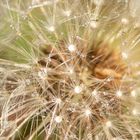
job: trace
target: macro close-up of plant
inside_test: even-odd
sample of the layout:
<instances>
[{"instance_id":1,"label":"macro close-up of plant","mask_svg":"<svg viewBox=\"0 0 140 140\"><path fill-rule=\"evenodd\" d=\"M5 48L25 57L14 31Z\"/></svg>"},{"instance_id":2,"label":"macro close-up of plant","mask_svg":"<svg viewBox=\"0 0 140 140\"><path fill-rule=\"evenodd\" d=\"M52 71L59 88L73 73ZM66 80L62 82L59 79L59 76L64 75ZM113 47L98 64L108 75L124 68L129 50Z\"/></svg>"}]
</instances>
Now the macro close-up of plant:
<instances>
[{"instance_id":1,"label":"macro close-up of plant","mask_svg":"<svg viewBox=\"0 0 140 140\"><path fill-rule=\"evenodd\" d=\"M0 140L140 140L140 0L0 0Z\"/></svg>"}]
</instances>

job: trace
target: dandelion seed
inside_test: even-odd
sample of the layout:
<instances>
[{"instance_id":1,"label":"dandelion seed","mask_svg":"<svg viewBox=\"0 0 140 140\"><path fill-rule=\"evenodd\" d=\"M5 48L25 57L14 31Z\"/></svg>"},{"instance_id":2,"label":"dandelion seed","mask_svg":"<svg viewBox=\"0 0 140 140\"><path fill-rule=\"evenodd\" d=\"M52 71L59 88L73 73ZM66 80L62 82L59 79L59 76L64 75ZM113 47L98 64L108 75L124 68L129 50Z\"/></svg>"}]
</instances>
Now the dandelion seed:
<instances>
[{"instance_id":1,"label":"dandelion seed","mask_svg":"<svg viewBox=\"0 0 140 140\"><path fill-rule=\"evenodd\" d=\"M0 109L1 125L0 132L1 137L6 136L6 139L19 139L24 137L30 139L38 138L67 140L72 139L92 140L109 139L113 139L114 136L119 139L123 138L130 139L140 139L139 131L139 98L138 94L139 78L139 59L138 55L140 40L140 29L137 24L139 24L139 19L132 17L127 0L78 0L74 1L68 0L56 0L32 0L27 2L20 0L20 3L16 0L12 1L7 0L7 3L3 2L0 11L1 22L0 31L1 52L0 55ZM20 25L20 30L16 29L16 25ZM24 128L28 128L29 132L24 132ZM128 128L123 121L128 122ZM20 136L17 136L17 130ZM130 17L132 22L128 18ZM28 125L30 122L31 126Z\"/></svg>"}]
</instances>

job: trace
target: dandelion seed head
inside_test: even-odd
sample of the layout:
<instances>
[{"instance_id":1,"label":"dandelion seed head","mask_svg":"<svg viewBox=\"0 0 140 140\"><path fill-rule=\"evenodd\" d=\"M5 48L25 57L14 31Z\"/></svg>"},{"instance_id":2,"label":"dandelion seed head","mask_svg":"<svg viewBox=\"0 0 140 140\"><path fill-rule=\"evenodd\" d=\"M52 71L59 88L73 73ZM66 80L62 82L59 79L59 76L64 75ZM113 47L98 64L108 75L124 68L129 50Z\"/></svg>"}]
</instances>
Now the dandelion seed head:
<instances>
[{"instance_id":1,"label":"dandelion seed head","mask_svg":"<svg viewBox=\"0 0 140 140\"><path fill-rule=\"evenodd\" d=\"M16 130L21 134L21 137L25 137L31 140L35 137L45 137L46 140L55 138L64 140L75 139L94 139L98 140L103 139L114 139L112 137L130 139L139 138L139 132L134 132L139 130L139 121L137 116L139 115L139 107L136 106L139 104L138 88L139 84L139 58L137 55L139 51L139 28L135 26L139 21L130 15L128 9L129 4L121 0L87 0L66 1L48 0L36 0L29 2L30 3L12 1L5 3L3 0L2 6L4 10L2 18L0 25L0 40L1 44L0 63L0 85L1 89L0 96L0 118L6 118L1 120L1 126L8 117L8 127L2 128L1 135L5 135L4 130L8 128L6 134L9 140L18 137ZM22 135L24 128L28 126L28 122L34 124L28 127L29 132ZM26 13L28 18L22 16ZM128 123L129 129L126 125L125 120ZM29 66L28 68L23 65Z\"/></svg>"}]
</instances>

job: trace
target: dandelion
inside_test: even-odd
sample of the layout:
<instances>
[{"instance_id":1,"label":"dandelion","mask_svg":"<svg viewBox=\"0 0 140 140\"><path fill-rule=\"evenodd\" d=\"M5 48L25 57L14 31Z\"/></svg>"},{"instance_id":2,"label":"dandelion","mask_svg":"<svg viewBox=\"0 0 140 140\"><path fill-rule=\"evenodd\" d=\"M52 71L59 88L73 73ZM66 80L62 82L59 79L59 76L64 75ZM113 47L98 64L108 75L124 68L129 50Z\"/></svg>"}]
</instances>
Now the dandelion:
<instances>
[{"instance_id":1,"label":"dandelion","mask_svg":"<svg viewBox=\"0 0 140 140\"><path fill-rule=\"evenodd\" d=\"M135 0L77 0L73 1L67 0L27 0L23 1L2 1L0 5L0 14L1 18L0 27L0 115L0 139L8 140L12 139L45 140L109 140L117 139L128 140L140 140L140 113L140 109L139 105L140 101L139 93L140 77L140 59L139 55L140 51L140 32L138 12L139 10Z\"/></svg>"}]
</instances>

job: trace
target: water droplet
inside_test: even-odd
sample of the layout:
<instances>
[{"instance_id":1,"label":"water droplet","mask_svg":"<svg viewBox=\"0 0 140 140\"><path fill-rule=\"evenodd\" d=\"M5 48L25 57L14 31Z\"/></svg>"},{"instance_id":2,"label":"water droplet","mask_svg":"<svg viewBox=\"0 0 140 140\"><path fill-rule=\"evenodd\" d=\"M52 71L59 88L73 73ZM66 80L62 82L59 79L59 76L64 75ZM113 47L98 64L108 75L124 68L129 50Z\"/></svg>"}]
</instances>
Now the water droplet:
<instances>
[{"instance_id":1,"label":"water droplet","mask_svg":"<svg viewBox=\"0 0 140 140\"><path fill-rule=\"evenodd\" d=\"M26 79L28 80L25 80L25 83L28 85L30 85L31 82L30 79Z\"/></svg>"},{"instance_id":2,"label":"water droplet","mask_svg":"<svg viewBox=\"0 0 140 140\"><path fill-rule=\"evenodd\" d=\"M68 49L70 52L74 52L76 50L76 46L74 44L70 44L69 46L68 44Z\"/></svg>"},{"instance_id":3,"label":"water droplet","mask_svg":"<svg viewBox=\"0 0 140 140\"><path fill-rule=\"evenodd\" d=\"M89 23L90 27L94 29L98 27L97 21L92 21Z\"/></svg>"},{"instance_id":4,"label":"water droplet","mask_svg":"<svg viewBox=\"0 0 140 140\"><path fill-rule=\"evenodd\" d=\"M47 31L54 32L55 31L55 27L53 26L51 26L47 28L49 30Z\"/></svg>"},{"instance_id":5,"label":"water droplet","mask_svg":"<svg viewBox=\"0 0 140 140\"><path fill-rule=\"evenodd\" d=\"M111 127L112 126L112 122L108 120L106 123L106 127Z\"/></svg>"},{"instance_id":6,"label":"water droplet","mask_svg":"<svg viewBox=\"0 0 140 140\"><path fill-rule=\"evenodd\" d=\"M78 94L82 92L82 90L83 90L81 86L77 86L74 88L74 92Z\"/></svg>"},{"instance_id":7,"label":"water droplet","mask_svg":"<svg viewBox=\"0 0 140 140\"><path fill-rule=\"evenodd\" d=\"M42 79L44 79L47 75L47 69L46 68L42 68L38 73L38 76Z\"/></svg>"},{"instance_id":8,"label":"water droplet","mask_svg":"<svg viewBox=\"0 0 140 140\"><path fill-rule=\"evenodd\" d=\"M56 116L55 119L54 119L56 123L60 123L62 121L62 117L60 116Z\"/></svg>"},{"instance_id":9,"label":"water droplet","mask_svg":"<svg viewBox=\"0 0 140 140\"><path fill-rule=\"evenodd\" d=\"M120 97L122 96L122 91L118 90L116 93L117 96Z\"/></svg>"},{"instance_id":10,"label":"water droplet","mask_svg":"<svg viewBox=\"0 0 140 140\"><path fill-rule=\"evenodd\" d=\"M15 29L14 25L12 23L10 26L11 29Z\"/></svg>"}]
</instances>

